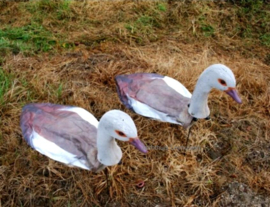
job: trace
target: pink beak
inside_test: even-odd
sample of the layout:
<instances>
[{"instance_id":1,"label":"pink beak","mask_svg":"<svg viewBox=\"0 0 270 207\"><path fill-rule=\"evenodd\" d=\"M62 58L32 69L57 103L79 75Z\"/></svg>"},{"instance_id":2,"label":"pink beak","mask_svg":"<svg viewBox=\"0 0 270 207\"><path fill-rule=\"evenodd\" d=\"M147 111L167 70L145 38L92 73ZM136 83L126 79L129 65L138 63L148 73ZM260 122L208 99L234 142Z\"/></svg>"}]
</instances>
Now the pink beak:
<instances>
[{"instance_id":1,"label":"pink beak","mask_svg":"<svg viewBox=\"0 0 270 207\"><path fill-rule=\"evenodd\" d=\"M144 153L147 153L147 149L145 145L141 142L139 138L130 138L129 141L129 143L136 147L138 150Z\"/></svg>"},{"instance_id":2,"label":"pink beak","mask_svg":"<svg viewBox=\"0 0 270 207\"><path fill-rule=\"evenodd\" d=\"M238 94L236 90L237 89L232 88L226 91L225 92L234 99L237 103L241 104L242 103L241 99Z\"/></svg>"}]
</instances>

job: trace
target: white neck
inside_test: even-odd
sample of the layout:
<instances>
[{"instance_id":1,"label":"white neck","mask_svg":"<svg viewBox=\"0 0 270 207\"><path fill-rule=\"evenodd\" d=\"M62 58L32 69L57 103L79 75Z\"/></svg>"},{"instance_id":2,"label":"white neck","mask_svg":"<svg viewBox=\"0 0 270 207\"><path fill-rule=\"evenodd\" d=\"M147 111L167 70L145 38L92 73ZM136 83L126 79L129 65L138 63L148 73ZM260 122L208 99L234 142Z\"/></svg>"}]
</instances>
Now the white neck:
<instances>
[{"instance_id":1,"label":"white neck","mask_svg":"<svg viewBox=\"0 0 270 207\"><path fill-rule=\"evenodd\" d=\"M108 166L112 166L118 164L120 161L122 157L122 152L120 148L117 144L114 138L109 135L101 125L100 123L99 123L97 135L97 147L98 155L97 153L98 161L104 165Z\"/></svg>"},{"instance_id":2,"label":"white neck","mask_svg":"<svg viewBox=\"0 0 270 207\"><path fill-rule=\"evenodd\" d=\"M201 76L203 77L200 77L195 87L195 89L192 95L190 105L188 111L190 115L196 118L205 118L209 116L210 115L210 111L207 103L208 101L208 95L211 89L211 88L208 83L207 80L204 79L205 76Z\"/></svg>"}]
</instances>

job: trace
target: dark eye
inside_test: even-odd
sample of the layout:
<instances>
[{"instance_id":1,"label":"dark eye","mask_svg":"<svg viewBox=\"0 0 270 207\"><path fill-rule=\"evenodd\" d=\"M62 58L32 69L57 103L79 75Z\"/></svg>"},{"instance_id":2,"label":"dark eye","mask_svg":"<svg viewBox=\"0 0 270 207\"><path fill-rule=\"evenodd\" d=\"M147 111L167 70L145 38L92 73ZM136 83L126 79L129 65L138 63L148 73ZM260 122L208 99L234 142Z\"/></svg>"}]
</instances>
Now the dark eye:
<instances>
[{"instance_id":1,"label":"dark eye","mask_svg":"<svg viewBox=\"0 0 270 207\"><path fill-rule=\"evenodd\" d=\"M219 83L224 86L227 86L226 82L222 79L218 79Z\"/></svg>"},{"instance_id":2,"label":"dark eye","mask_svg":"<svg viewBox=\"0 0 270 207\"><path fill-rule=\"evenodd\" d=\"M119 136L126 137L126 136L123 132L116 130L115 131Z\"/></svg>"}]
</instances>

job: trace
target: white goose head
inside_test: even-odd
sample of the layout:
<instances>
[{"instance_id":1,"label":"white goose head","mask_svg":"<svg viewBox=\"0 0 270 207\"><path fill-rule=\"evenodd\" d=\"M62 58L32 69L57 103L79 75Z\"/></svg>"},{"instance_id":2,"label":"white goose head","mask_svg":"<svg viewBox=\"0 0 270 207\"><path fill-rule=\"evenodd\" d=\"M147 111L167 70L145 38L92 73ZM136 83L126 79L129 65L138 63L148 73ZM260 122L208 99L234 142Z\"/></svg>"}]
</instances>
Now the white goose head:
<instances>
[{"instance_id":1,"label":"white goose head","mask_svg":"<svg viewBox=\"0 0 270 207\"><path fill-rule=\"evenodd\" d=\"M205 69L198 79L196 86L191 99L189 110L188 110L191 115L196 118L206 118L210 113L207 103L208 94L213 87L217 89L225 92L229 95L238 103L242 102L236 91L236 81L233 73L230 68L222 64L214 64Z\"/></svg>"},{"instance_id":2,"label":"white goose head","mask_svg":"<svg viewBox=\"0 0 270 207\"><path fill-rule=\"evenodd\" d=\"M122 153L120 148L115 141L114 138L119 140L128 142L134 146L140 151L147 154L147 150L144 144L140 140L137 133L137 129L131 117L127 114L119 110L111 110L104 114L100 120L98 127L97 143L98 151L98 160L103 164L109 166L117 164L121 159Z\"/></svg>"}]
</instances>

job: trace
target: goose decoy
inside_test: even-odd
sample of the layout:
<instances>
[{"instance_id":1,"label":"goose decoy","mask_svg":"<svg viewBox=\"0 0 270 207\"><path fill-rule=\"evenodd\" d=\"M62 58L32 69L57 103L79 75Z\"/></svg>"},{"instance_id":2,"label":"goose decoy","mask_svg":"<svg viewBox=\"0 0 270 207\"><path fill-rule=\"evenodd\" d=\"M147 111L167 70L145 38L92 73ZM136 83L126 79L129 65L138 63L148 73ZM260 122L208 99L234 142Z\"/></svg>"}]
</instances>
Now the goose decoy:
<instances>
[{"instance_id":1,"label":"goose decoy","mask_svg":"<svg viewBox=\"0 0 270 207\"><path fill-rule=\"evenodd\" d=\"M54 160L61 162L73 167L77 167L96 172L103 170L107 166L112 166L118 164L121 160L122 156L122 152L115 139L128 142L144 153L148 153L145 145L138 139L136 126L129 115L119 110L110 110L101 117L100 122L91 114L83 108L46 103L33 103L23 107L20 123L23 136L26 141L32 148Z\"/></svg>"},{"instance_id":2,"label":"goose decoy","mask_svg":"<svg viewBox=\"0 0 270 207\"><path fill-rule=\"evenodd\" d=\"M241 100L236 91L236 81L233 72L227 66L220 64L214 64L205 69L198 79L193 95L179 82L172 78L153 73L139 73L127 75L119 75L115 77L118 95L121 101L126 107L143 116L162 121L181 125L186 128L192 125L192 121L199 119L209 119L210 111L207 103L208 99L208 95L212 88L215 88L225 92L234 99L237 103L241 103Z\"/></svg>"}]
</instances>

